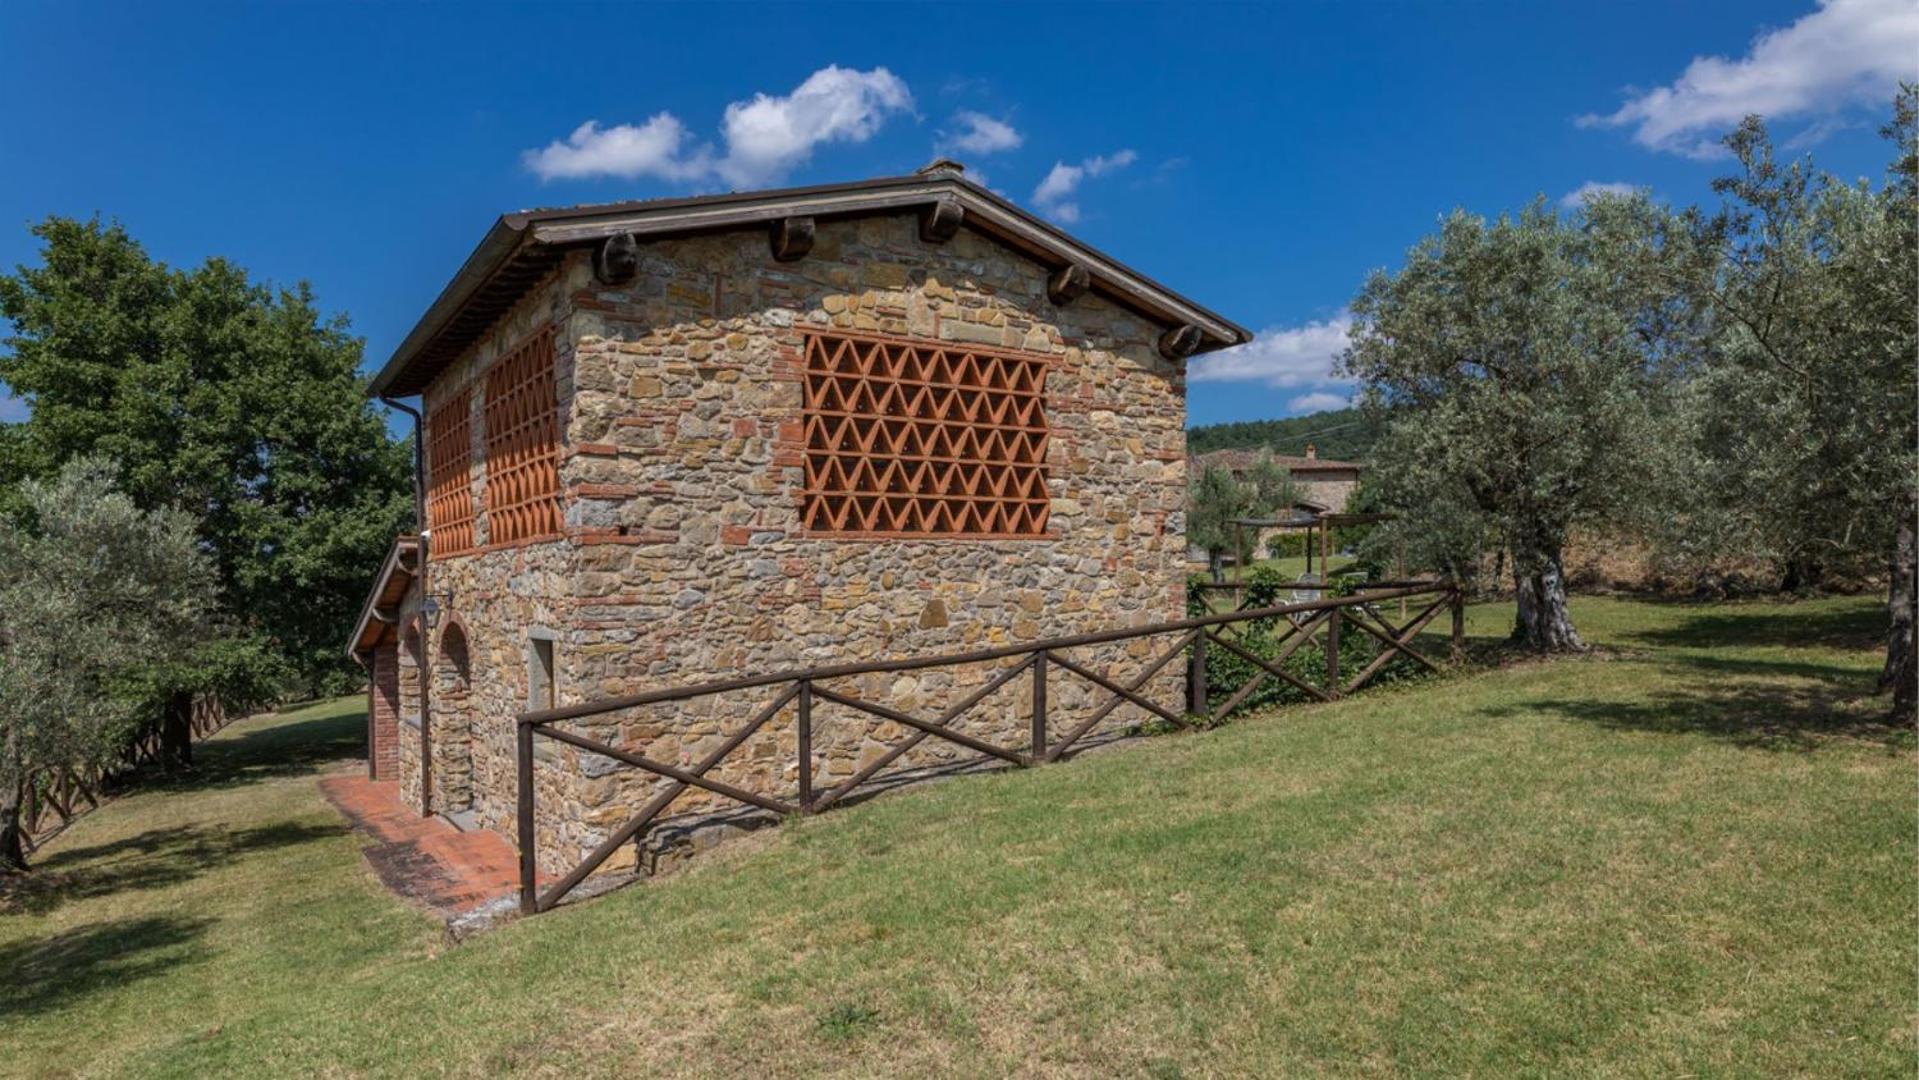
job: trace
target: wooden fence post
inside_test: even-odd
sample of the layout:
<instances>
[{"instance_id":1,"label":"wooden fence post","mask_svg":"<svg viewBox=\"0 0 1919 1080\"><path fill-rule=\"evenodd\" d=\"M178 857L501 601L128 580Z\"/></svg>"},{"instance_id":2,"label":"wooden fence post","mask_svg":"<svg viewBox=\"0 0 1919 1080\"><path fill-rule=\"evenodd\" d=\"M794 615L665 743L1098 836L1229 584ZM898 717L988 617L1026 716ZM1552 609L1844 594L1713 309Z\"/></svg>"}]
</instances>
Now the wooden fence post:
<instances>
[{"instance_id":1,"label":"wooden fence post","mask_svg":"<svg viewBox=\"0 0 1919 1080\"><path fill-rule=\"evenodd\" d=\"M1048 654L1043 650L1036 654L1032 669L1031 760L1036 764L1045 759L1047 745L1047 696Z\"/></svg>"},{"instance_id":2,"label":"wooden fence post","mask_svg":"<svg viewBox=\"0 0 1919 1080\"><path fill-rule=\"evenodd\" d=\"M1204 716L1209 715L1209 688L1207 668L1207 639L1203 632L1193 639L1190 657L1189 694L1191 711L1196 715Z\"/></svg>"},{"instance_id":3,"label":"wooden fence post","mask_svg":"<svg viewBox=\"0 0 1919 1080\"><path fill-rule=\"evenodd\" d=\"M1463 589L1454 582L1450 599L1451 633L1451 658L1456 664L1464 658L1464 604Z\"/></svg>"},{"instance_id":4,"label":"wooden fence post","mask_svg":"<svg viewBox=\"0 0 1919 1080\"><path fill-rule=\"evenodd\" d=\"M527 916L537 912L537 856L535 848L533 726L522 721L517 723L516 748L518 792L517 801L517 826L519 849L520 893L520 912Z\"/></svg>"},{"instance_id":5,"label":"wooden fence post","mask_svg":"<svg viewBox=\"0 0 1919 1080\"><path fill-rule=\"evenodd\" d=\"M1325 644L1326 662L1326 684L1325 688L1329 695L1339 697L1339 652L1342 609L1337 606L1328 609L1327 635Z\"/></svg>"},{"instance_id":6,"label":"wooden fence post","mask_svg":"<svg viewBox=\"0 0 1919 1080\"><path fill-rule=\"evenodd\" d=\"M797 709L798 804L802 812L810 812L813 803L812 750L812 684L810 680L802 680L798 687Z\"/></svg>"}]
</instances>

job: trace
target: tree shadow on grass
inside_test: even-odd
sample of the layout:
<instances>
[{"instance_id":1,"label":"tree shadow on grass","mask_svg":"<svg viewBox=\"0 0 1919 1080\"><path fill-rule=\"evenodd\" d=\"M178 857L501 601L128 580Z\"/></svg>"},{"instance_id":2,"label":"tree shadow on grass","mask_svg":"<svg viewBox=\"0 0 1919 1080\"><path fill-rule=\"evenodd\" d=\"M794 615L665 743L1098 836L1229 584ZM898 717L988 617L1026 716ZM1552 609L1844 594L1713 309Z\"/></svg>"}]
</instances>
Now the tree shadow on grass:
<instances>
[{"instance_id":1,"label":"tree shadow on grass","mask_svg":"<svg viewBox=\"0 0 1919 1080\"><path fill-rule=\"evenodd\" d=\"M1503 707L1488 711L1495 717L1552 714L1614 730L1709 735L1738 745L1774 751L1810 751L1839 743L1879 745L1889 751L1912 750L1919 744L1912 727L1887 722L1888 698L1872 696L1872 675L1829 665L1790 660L1768 661L1692 656L1672 661L1684 672L1684 687L1657 691L1642 701L1555 701Z\"/></svg>"},{"instance_id":2,"label":"tree shadow on grass","mask_svg":"<svg viewBox=\"0 0 1919 1080\"><path fill-rule=\"evenodd\" d=\"M282 777L314 774L332 763L365 757L365 711L357 711L338 716L325 716L294 723L267 726L196 745L193 768L170 774L156 771L141 777L142 782L161 790L202 790L243 785Z\"/></svg>"},{"instance_id":3,"label":"tree shadow on grass","mask_svg":"<svg viewBox=\"0 0 1919 1080\"><path fill-rule=\"evenodd\" d=\"M253 853L335 837L349 832L345 824L309 825L289 822L236 831L191 824L154 830L96 845L59 850L37 861L28 873L0 877L0 912L44 914L67 902L174 885Z\"/></svg>"},{"instance_id":4,"label":"tree shadow on grass","mask_svg":"<svg viewBox=\"0 0 1919 1080\"><path fill-rule=\"evenodd\" d=\"M1722 604L1702 608L1674 626L1633 631L1626 636L1640 644L1686 648L1711 648L1773 646L1870 650L1885 645L1886 616L1883 610L1869 607L1820 608L1770 605L1750 608Z\"/></svg>"},{"instance_id":5,"label":"tree shadow on grass","mask_svg":"<svg viewBox=\"0 0 1919 1080\"><path fill-rule=\"evenodd\" d=\"M211 924L211 919L174 916L151 916L88 924L53 935L0 944L0 1017L41 1013L112 987L120 987L197 960L193 946Z\"/></svg>"}]
</instances>

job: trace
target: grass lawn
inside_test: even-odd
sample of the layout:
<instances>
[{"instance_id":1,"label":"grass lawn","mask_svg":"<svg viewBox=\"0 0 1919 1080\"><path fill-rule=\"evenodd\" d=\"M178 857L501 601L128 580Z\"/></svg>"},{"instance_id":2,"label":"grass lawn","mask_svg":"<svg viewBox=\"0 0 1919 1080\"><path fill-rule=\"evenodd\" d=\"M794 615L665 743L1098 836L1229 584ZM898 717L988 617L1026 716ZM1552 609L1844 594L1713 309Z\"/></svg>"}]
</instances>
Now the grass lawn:
<instances>
[{"instance_id":1,"label":"grass lawn","mask_svg":"<svg viewBox=\"0 0 1919 1080\"><path fill-rule=\"evenodd\" d=\"M1254 560L1246 566L1230 565L1224 567L1225 581L1234 582L1241 580L1253 567L1266 566L1276 569L1288 580L1295 580L1307 570L1307 558L1303 555L1274 558L1262 558ZM1354 558L1334 553L1330 559L1335 576L1355 562ZM1311 560L1313 572L1324 580L1324 575L1321 569L1321 561L1316 548Z\"/></svg>"},{"instance_id":2,"label":"grass lawn","mask_svg":"<svg viewBox=\"0 0 1919 1080\"><path fill-rule=\"evenodd\" d=\"M312 779L352 753L361 728L357 700L238 725L202 749L204 777L188 788L138 793L89 816L44 851L37 881L0 921L0 1071L21 1074L553 1073L1178 1075L1340 1073L1899 1075L1914 1069L1917 835L1912 740L1870 723L1878 611L1865 599L1707 607L1582 598L1574 616L1608 658L1515 666L1154 740L1056 767L941 784L767 832L703 857L689 872L447 946L433 923L380 892ZM1503 635L1507 611L1480 607L1469 622L1477 639Z\"/></svg>"}]
</instances>

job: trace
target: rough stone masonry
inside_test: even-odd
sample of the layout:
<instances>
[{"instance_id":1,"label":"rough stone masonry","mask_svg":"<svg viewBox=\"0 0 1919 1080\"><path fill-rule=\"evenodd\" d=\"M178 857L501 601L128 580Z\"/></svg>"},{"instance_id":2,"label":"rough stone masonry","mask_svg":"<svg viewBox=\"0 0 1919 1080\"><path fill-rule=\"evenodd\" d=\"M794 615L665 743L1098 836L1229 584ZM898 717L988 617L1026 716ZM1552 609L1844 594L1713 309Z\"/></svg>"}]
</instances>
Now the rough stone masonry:
<instances>
[{"instance_id":1,"label":"rough stone masonry","mask_svg":"<svg viewBox=\"0 0 1919 1080\"><path fill-rule=\"evenodd\" d=\"M641 243L635 273L616 287L596 278L592 250L572 250L424 389L426 413L470 388L471 486L486 506L485 373L529 337L553 327L564 535L528 544L490 545L482 512L472 553L431 559L428 590L440 611L418 649L400 648L402 713L418 711L419 686L430 686L433 808L470 810L480 824L514 836L514 721L529 704L535 641L551 641L558 704L780 669L952 652L1176 619L1184 615L1184 367L1157 347L1165 327L1095 291L1058 305L1048 296L1049 267L991 237L962 228L940 244L925 240L912 212L820 221L808 254L791 262L773 259L765 230L743 229ZM1011 539L839 536L802 527L805 404L801 354L809 328L1012 350L1044 358L1048 520L1044 535ZM564 872L623 822L665 781L544 739L537 740L538 854L543 872ZM778 687L635 709L573 724L575 730L666 762L695 761L771 701ZM829 787L913 733L909 728L820 701L814 709L815 785ZM928 718L993 676L1000 664L840 680L834 688ZM797 775L793 709L788 708L711 775L753 790L791 799ZM954 723L959 730L1016 747L1025 742L1031 691L1021 676ZM1075 651L1075 659L1124 680L1169 642L1149 640ZM1062 732L1108 695L1057 672L1050 685L1051 722ZM931 737L899 763L910 768L972 754ZM1144 692L1177 708L1184 688L1179 665L1171 665ZM420 800L418 749L402 747L401 768L415 774L407 797ZM417 589L398 615L400 625L420 625ZM1106 724L1135 724L1148 714L1126 704ZM673 810L726 802L691 790Z\"/></svg>"}]
</instances>

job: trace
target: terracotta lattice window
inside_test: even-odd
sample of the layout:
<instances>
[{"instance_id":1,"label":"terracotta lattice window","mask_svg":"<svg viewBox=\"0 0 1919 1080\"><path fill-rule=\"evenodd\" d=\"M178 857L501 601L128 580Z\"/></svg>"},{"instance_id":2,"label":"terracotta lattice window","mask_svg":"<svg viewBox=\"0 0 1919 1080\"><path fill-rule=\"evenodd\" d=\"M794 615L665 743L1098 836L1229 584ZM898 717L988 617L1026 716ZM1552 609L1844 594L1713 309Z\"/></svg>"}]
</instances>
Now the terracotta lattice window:
<instances>
[{"instance_id":1,"label":"terracotta lattice window","mask_svg":"<svg viewBox=\"0 0 1919 1080\"><path fill-rule=\"evenodd\" d=\"M805 483L801 518L808 530L846 534L917 536L1028 537L1044 534L1050 510L1045 480L1048 431L1043 402L1047 360L1041 356L947 344L820 333L805 337Z\"/></svg>"},{"instance_id":2,"label":"terracotta lattice window","mask_svg":"<svg viewBox=\"0 0 1919 1080\"><path fill-rule=\"evenodd\" d=\"M549 328L538 333L489 370L486 381L485 440L487 461L486 504L489 545L516 543L560 534L558 406L554 370L554 331Z\"/></svg>"},{"instance_id":3,"label":"terracotta lattice window","mask_svg":"<svg viewBox=\"0 0 1919 1080\"><path fill-rule=\"evenodd\" d=\"M466 387L430 411L427 422L428 493L427 514L432 541L432 555L457 555L474 549L477 509L470 476L471 451L470 428L471 389Z\"/></svg>"}]
</instances>

